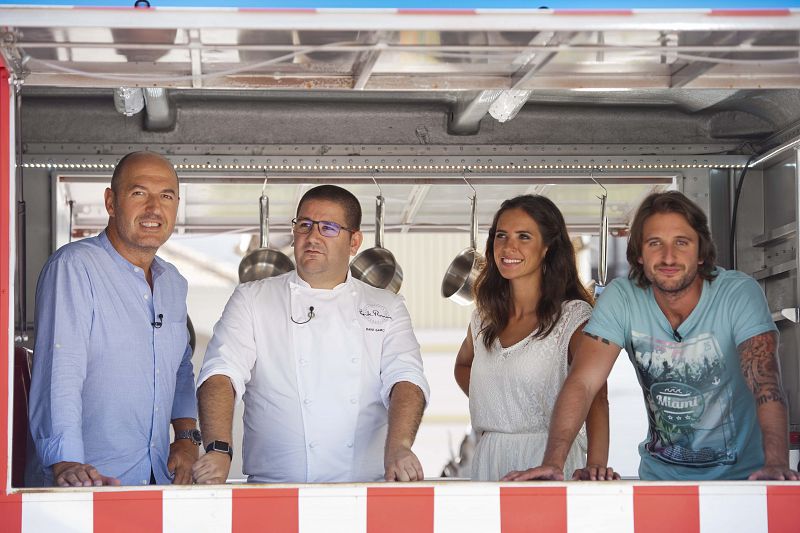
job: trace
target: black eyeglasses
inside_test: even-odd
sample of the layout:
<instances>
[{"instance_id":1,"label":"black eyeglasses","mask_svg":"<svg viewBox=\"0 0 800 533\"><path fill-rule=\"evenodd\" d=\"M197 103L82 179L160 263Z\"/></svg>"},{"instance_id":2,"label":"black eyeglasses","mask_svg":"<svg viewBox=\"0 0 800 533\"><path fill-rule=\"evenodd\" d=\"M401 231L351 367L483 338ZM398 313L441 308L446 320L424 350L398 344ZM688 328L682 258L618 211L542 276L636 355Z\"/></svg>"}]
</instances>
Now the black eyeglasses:
<instances>
[{"instance_id":1,"label":"black eyeglasses","mask_svg":"<svg viewBox=\"0 0 800 533\"><path fill-rule=\"evenodd\" d=\"M319 221L306 218L296 218L292 220L293 231L299 234L307 234L311 232L315 224L317 225L319 231L322 236L332 238L338 236L341 230L344 230L352 232L357 231L330 221Z\"/></svg>"}]
</instances>

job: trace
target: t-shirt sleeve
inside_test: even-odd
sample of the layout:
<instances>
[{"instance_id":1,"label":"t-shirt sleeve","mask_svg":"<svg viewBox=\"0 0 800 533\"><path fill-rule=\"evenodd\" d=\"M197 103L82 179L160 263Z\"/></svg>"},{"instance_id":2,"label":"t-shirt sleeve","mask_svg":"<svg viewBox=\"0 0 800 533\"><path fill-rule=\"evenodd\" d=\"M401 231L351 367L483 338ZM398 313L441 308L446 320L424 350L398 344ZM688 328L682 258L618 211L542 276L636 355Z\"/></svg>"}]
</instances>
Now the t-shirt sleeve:
<instances>
[{"instance_id":1,"label":"t-shirt sleeve","mask_svg":"<svg viewBox=\"0 0 800 533\"><path fill-rule=\"evenodd\" d=\"M731 323L735 342L737 346L751 337L770 331L778 331L772 318L764 292L756 281L748 276L730 292L729 300L726 304L731 314Z\"/></svg>"},{"instance_id":2,"label":"t-shirt sleeve","mask_svg":"<svg viewBox=\"0 0 800 533\"><path fill-rule=\"evenodd\" d=\"M625 342L627 335L626 326L629 322L629 308L626 296L622 288L622 283L614 281L601 293L584 332L609 340L621 348L625 347Z\"/></svg>"}]
</instances>

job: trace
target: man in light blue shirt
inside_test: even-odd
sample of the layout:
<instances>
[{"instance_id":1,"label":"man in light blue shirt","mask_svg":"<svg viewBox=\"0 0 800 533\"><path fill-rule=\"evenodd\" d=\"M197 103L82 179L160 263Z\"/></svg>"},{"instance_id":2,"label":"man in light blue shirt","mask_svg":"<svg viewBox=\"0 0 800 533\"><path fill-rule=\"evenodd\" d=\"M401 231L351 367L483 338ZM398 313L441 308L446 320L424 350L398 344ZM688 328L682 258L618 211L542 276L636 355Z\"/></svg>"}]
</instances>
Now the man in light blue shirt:
<instances>
[{"instance_id":1,"label":"man in light blue shirt","mask_svg":"<svg viewBox=\"0 0 800 533\"><path fill-rule=\"evenodd\" d=\"M60 486L125 485L191 483L191 466L198 457L194 381L186 320L187 282L172 265L154 255L173 232L178 206L178 179L171 162L154 153L138 152L122 157L114 172L110 186L105 192L105 205L110 217L107 228L97 236L63 246L52 255L41 272L36 291L36 334L29 413L31 432L46 483ZM170 445L169 421L176 431L176 441Z\"/></svg>"},{"instance_id":2,"label":"man in light blue shirt","mask_svg":"<svg viewBox=\"0 0 800 533\"><path fill-rule=\"evenodd\" d=\"M647 438L640 444L640 478L648 480L705 480L738 479L797 480L799 475L788 465L788 415L777 356L778 334L761 287L750 277L738 271L727 271L715 265L716 253L704 212L681 193L672 191L648 196L638 210L631 227L627 256L631 269L628 278L613 281L599 299L553 413L547 449L541 467L508 474L507 480L558 479L568 450L594 396L607 377L622 347L628 353L642 388L649 425Z\"/></svg>"}]
</instances>

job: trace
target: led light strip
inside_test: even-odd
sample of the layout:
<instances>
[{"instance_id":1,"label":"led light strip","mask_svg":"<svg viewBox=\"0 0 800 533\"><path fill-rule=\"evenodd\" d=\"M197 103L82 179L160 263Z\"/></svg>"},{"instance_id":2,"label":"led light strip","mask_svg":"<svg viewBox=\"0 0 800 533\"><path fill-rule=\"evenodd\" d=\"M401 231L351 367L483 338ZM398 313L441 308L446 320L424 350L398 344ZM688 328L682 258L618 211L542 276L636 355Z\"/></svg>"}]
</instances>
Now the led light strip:
<instances>
[{"instance_id":1,"label":"led light strip","mask_svg":"<svg viewBox=\"0 0 800 533\"><path fill-rule=\"evenodd\" d=\"M446 172L461 172L465 170L473 172L492 171L583 170L658 170L681 169L718 169L743 168L745 163L677 163L673 164L653 163L597 164L530 164L516 165L512 164L502 165L388 165L384 164L372 165L254 165L232 164L188 164L182 163L172 165L179 170L243 170L280 172L285 171L329 172L334 171L355 171L368 173L374 171L416 172L423 171ZM105 163L51 163L23 163L21 168L68 169L82 169L113 170L117 164Z\"/></svg>"}]
</instances>

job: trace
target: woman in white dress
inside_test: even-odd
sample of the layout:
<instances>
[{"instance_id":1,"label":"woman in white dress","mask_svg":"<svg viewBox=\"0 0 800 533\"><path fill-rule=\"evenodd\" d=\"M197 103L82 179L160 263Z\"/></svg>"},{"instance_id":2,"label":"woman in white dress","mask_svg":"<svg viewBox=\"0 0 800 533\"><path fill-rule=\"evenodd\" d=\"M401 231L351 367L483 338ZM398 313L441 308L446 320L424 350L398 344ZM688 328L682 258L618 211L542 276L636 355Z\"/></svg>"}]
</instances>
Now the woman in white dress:
<instances>
[{"instance_id":1,"label":"woman in white dress","mask_svg":"<svg viewBox=\"0 0 800 533\"><path fill-rule=\"evenodd\" d=\"M473 460L472 480L497 480L512 470L523 470L541 463L546 445L553 407L566 376L571 357L581 340L583 327L590 316L592 299L578 278L574 250L562 215L554 203L542 195L524 195L505 201L495 215L486 245L486 263L477 280L475 288L476 306L464 341L457 356L454 372L457 383L469 398L472 427L481 435ZM617 476L606 464L608 453L608 407L606 391L604 386L593 402L582 430L570 450L564 469L565 479L611 479Z\"/></svg>"}]
</instances>

